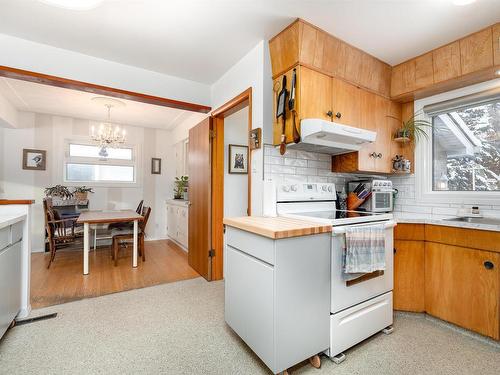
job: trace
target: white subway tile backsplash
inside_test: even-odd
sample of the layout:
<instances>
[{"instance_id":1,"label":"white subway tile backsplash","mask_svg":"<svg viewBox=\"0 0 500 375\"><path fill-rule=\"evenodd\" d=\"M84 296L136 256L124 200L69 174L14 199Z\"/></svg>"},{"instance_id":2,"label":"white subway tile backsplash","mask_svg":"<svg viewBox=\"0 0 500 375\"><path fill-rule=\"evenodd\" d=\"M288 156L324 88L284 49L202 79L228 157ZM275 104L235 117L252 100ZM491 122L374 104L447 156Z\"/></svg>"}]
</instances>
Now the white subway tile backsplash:
<instances>
[{"instance_id":1,"label":"white subway tile backsplash","mask_svg":"<svg viewBox=\"0 0 500 375\"><path fill-rule=\"evenodd\" d=\"M295 157L299 159L316 160L320 159L319 158L319 155L320 154L311 152L300 150L296 150L296 155Z\"/></svg>"},{"instance_id":2,"label":"white subway tile backsplash","mask_svg":"<svg viewBox=\"0 0 500 375\"><path fill-rule=\"evenodd\" d=\"M269 164L282 165L284 160L282 157L273 156L269 156L268 160L269 162Z\"/></svg>"},{"instance_id":3,"label":"white subway tile backsplash","mask_svg":"<svg viewBox=\"0 0 500 375\"><path fill-rule=\"evenodd\" d=\"M307 168L297 167L296 169L296 173L300 175L310 176L314 176L317 175L317 170L314 168Z\"/></svg>"},{"instance_id":4,"label":"white subway tile backsplash","mask_svg":"<svg viewBox=\"0 0 500 375\"><path fill-rule=\"evenodd\" d=\"M304 159L300 159L290 158L286 157L288 158L284 158L284 163L285 165L303 167L307 167L308 162ZM283 158L279 158L282 160L283 160Z\"/></svg>"},{"instance_id":5,"label":"white subway tile backsplash","mask_svg":"<svg viewBox=\"0 0 500 375\"><path fill-rule=\"evenodd\" d=\"M286 166L280 165L271 165L271 173L282 174L294 174L296 173L296 169L293 167Z\"/></svg>"},{"instance_id":6,"label":"white subway tile backsplash","mask_svg":"<svg viewBox=\"0 0 500 375\"><path fill-rule=\"evenodd\" d=\"M331 163L323 161L309 160L307 162L308 167L313 167L317 168L326 169L331 168Z\"/></svg>"}]
</instances>

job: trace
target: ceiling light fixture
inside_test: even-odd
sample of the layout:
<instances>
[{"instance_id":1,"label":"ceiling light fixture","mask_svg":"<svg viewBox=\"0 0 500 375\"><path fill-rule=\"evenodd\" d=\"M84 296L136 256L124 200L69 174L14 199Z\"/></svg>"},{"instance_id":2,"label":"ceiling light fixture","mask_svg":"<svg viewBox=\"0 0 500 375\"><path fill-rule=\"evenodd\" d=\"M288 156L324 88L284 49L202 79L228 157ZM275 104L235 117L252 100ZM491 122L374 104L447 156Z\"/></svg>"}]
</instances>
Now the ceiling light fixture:
<instances>
[{"instance_id":1,"label":"ceiling light fixture","mask_svg":"<svg viewBox=\"0 0 500 375\"><path fill-rule=\"evenodd\" d=\"M84 11L93 9L99 6L105 0L38 0L41 2L53 6L73 10Z\"/></svg>"},{"instance_id":2,"label":"ceiling light fixture","mask_svg":"<svg viewBox=\"0 0 500 375\"><path fill-rule=\"evenodd\" d=\"M117 124L114 128L110 121L112 107L124 107L126 103L115 99L104 97L95 97L91 100L103 105L107 108L107 121L100 124L100 125L96 132L95 126L92 125L91 130L91 139L100 147L99 156L106 158L108 155L107 148L117 148L122 144L126 142L126 131L121 129Z\"/></svg>"},{"instance_id":3,"label":"ceiling light fixture","mask_svg":"<svg viewBox=\"0 0 500 375\"><path fill-rule=\"evenodd\" d=\"M453 5L459 6L463 6L471 4L475 2L477 0L452 0Z\"/></svg>"}]
</instances>

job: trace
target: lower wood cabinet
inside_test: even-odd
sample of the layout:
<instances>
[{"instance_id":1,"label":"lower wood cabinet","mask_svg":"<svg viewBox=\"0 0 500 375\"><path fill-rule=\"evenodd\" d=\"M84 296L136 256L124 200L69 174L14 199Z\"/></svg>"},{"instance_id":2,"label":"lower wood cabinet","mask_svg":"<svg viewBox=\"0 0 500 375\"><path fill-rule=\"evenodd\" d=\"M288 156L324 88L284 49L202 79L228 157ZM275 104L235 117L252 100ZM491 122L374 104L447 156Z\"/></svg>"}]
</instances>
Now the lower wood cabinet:
<instances>
[{"instance_id":1,"label":"lower wood cabinet","mask_svg":"<svg viewBox=\"0 0 500 375\"><path fill-rule=\"evenodd\" d=\"M429 314L498 340L499 336L500 280L499 268L500 264L500 254L492 252L430 242L425 242L425 309Z\"/></svg>"},{"instance_id":2,"label":"lower wood cabinet","mask_svg":"<svg viewBox=\"0 0 500 375\"><path fill-rule=\"evenodd\" d=\"M424 267L425 253L425 246L423 241L395 240L394 269L394 284L393 301L394 309L398 310L416 312L425 312L425 307L424 290L425 284Z\"/></svg>"},{"instance_id":3,"label":"lower wood cabinet","mask_svg":"<svg viewBox=\"0 0 500 375\"><path fill-rule=\"evenodd\" d=\"M500 233L478 230L419 224L399 224L395 232L394 281L394 310L423 312L489 337L500 340L500 254L498 247Z\"/></svg>"}]
</instances>

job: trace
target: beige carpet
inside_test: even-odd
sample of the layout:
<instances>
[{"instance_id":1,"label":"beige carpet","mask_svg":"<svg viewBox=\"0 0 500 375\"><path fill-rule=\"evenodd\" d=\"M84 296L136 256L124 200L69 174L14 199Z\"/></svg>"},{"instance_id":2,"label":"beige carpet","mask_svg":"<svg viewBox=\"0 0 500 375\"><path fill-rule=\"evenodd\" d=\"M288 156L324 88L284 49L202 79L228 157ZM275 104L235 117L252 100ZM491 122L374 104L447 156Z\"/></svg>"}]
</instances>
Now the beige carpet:
<instances>
[{"instance_id":1,"label":"beige carpet","mask_svg":"<svg viewBox=\"0 0 500 375\"><path fill-rule=\"evenodd\" d=\"M0 374L270 374L266 367L224 323L223 312L223 282L207 283L201 278L79 301L34 311L33 316L55 311L59 313L58 318L16 327L9 331L0 344ZM481 374L500 374L500 346L470 337L420 315L405 315L396 316L394 333L390 335L379 334L346 352L347 360L338 366L323 356L321 370L315 370L305 363L292 370L294 374Z\"/></svg>"}]
</instances>

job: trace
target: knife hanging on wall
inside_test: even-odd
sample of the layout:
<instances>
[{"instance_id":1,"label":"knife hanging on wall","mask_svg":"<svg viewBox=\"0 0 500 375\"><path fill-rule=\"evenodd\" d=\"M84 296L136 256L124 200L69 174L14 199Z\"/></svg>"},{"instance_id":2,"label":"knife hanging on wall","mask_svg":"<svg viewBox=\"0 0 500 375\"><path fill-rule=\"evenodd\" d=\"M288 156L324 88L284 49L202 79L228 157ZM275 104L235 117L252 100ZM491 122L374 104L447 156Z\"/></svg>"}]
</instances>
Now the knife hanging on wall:
<instances>
[{"instance_id":1,"label":"knife hanging on wall","mask_svg":"<svg viewBox=\"0 0 500 375\"><path fill-rule=\"evenodd\" d=\"M290 94L288 104L289 109L292 117L293 127L293 139L294 143L299 143L301 139L301 138L296 125L296 113L295 104L296 82L296 70L294 67L293 72L292 81L290 90Z\"/></svg>"},{"instance_id":2,"label":"knife hanging on wall","mask_svg":"<svg viewBox=\"0 0 500 375\"><path fill-rule=\"evenodd\" d=\"M284 155L286 151L286 99L288 93L286 87L286 75L284 75L282 81L282 88L278 95L277 100L277 108L276 117L277 119L282 118L282 127L280 147L280 155Z\"/></svg>"}]
</instances>

